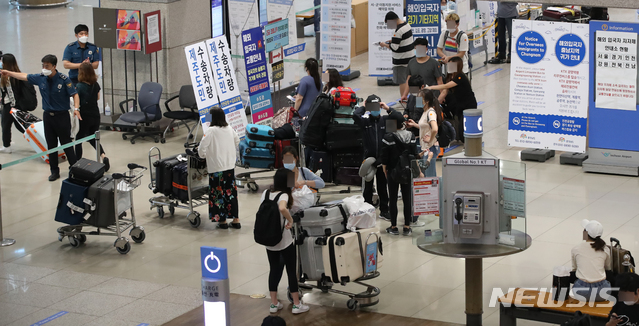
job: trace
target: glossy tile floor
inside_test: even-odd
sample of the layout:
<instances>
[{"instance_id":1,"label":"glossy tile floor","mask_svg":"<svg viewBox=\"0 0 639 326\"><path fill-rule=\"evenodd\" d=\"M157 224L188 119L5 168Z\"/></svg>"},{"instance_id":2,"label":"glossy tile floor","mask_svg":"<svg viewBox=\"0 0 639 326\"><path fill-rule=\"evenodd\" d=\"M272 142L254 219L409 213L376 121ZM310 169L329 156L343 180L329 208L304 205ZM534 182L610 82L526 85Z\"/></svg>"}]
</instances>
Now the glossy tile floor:
<instances>
[{"instance_id":1,"label":"glossy tile floor","mask_svg":"<svg viewBox=\"0 0 639 326\"><path fill-rule=\"evenodd\" d=\"M120 256L113 247L114 237L90 237L84 246L74 248L65 240L58 243L56 231L60 224L52 220L58 199L61 181L47 182L48 168L41 160L33 160L0 171L4 235L18 240L15 246L0 248L0 325L30 325L64 311L69 312L48 323L71 325L116 325L161 324L201 304L199 290L200 274L199 247L205 245L229 248L231 292L242 294L267 293L268 265L264 248L254 243L251 228L261 195L240 188L240 213L244 227L240 230L216 230L214 223L206 222L198 229L193 229L185 218L187 212L179 209L174 217L158 218L157 212L149 209L148 172L143 185L134 191L134 200L139 224L145 227L148 236L143 244L133 244L130 254ZM584 174L579 167L559 165L558 156L545 163L527 163L528 231L533 238L533 245L523 253L507 257L484 260L484 317L486 325L498 325L498 308L487 307L493 287L547 287L551 285L551 273L554 266L570 263L570 248L579 243L581 236L580 220L584 218L601 220L605 229L605 238L616 236L626 248L639 252L639 179L619 176ZM381 313L460 323L464 323L464 260L443 258L420 252L408 237L384 236L386 255L380 277L370 282L382 289L380 304L369 309ZM95 2L81 0L66 8L17 11L9 7L5 1L0 3L0 23L5 32L0 34L1 51L16 53L23 71L36 72L40 70L40 58L47 53L61 54L65 45L72 41L72 29L79 22L90 24L90 8ZM507 147L507 132L509 65L485 67L474 73L473 87L484 112L486 150L502 159L518 161L520 149ZM123 171L129 161L148 165L148 151L155 143L140 141L133 146L116 132L103 132L103 144L110 158L113 172ZM367 54L354 58L352 65L362 72L363 77L346 84L359 89L360 98L375 93L388 102L397 100L399 91L394 87L377 87L374 78L367 77ZM34 154L31 148L14 129L14 154L0 154L0 162L5 163ZM304 295L306 303L343 307L347 297L317 293ZM165 156L180 152L186 130L180 128L159 146ZM631 11L612 10L612 16L632 20ZM433 217L423 217L430 227L437 224ZM281 282L281 300L285 300L286 284ZM360 291L361 287L347 285L347 290ZM94 155L85 144L85 156ZM390 223L379 221L379 225L383 230ZM206 206L197 210L207 217ZM499 68L503 69L489 76L483 75ZM263 189L268 184L268 180L259 182ZM264 300L264 312L266 316L268 303Z\"/></svg>"}]
</instances>

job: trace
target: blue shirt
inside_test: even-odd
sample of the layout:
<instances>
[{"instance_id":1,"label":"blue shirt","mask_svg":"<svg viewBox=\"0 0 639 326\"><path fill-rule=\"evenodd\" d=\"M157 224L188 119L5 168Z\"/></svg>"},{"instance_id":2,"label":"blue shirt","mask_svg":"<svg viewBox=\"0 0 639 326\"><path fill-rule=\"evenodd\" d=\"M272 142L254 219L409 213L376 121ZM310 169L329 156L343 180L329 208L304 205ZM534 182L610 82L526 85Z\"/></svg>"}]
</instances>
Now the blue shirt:
<instances>
[{"instance_id":1,"label":"blue shirt","mask_svg":"<svg viewBox=\"0 0 639 326\"><path fill-rule=\"evenodd\" d=\"M89 59L91 63L101 60L100 50L94 44L87 42L84 48L81 47L79 41L70 43L65 49L62 60L77 64L82 63L85 59ZM70 69L68 77L73 80L77 80L78 76L78 69Z\"/></svg>"},{"instance_id":2,"label":"blue shirt","mask_svg":"<svg viewBox=\"0 0 639 326\"><path fill-rule=\"evenodd\" d=\"M313 77L309 76L304 76L301 80L299 85L297 89L297 93L303 97L302 102L299 108L299 113L300 117L304 117L307 115L308 111L315 100L321 91L321 86L319 90L317 89Z\"/></svg>"},{"instance_id":3,"label":"blue shirt","mask_svg":"<svg viewBox=\"0 0 639 326\"><path fill-rule=\"evenodd\" d=\"M70 97L78 93L77 92L75 87L67 76L59 72L57 72L54 76L50 78L41 74L31 74L27 75L27 81L31 84L39 88L42 99L42 107L45 112L58 111L66 111L70 110Z\"/></svg>"}]
</instances>

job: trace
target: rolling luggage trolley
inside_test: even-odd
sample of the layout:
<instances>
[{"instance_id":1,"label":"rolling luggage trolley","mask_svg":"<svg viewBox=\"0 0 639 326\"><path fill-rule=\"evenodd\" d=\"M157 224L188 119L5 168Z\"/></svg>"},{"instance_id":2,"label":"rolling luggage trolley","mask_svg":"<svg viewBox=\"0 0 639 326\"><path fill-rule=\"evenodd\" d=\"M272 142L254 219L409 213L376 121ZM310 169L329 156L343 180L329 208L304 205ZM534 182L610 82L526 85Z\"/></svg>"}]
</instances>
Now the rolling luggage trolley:
<instances>
[{"instance_id":1,"label":"rolling luggage trolley","mask_svg":"<svg viewBox=\"0 0 639 326\"><path fill-rule=\"evenodd\" d=\"M160 196L156 196L149 199L150 205L150 209L156 208L160 218L164 218L164 207L167 206L172 217L175 212L175 208L185 209L190 210L186 217L192 227L197 228L201 225L201 214L193 209L197 207L208 205L208 190L204 195L193 197L193 188L191 184L192 180L192 174L195 169L195 164L198 159L192 150L186 149L187 159L187 183L188 203L183 203L171 195L169 196L164 195ZM156 183L157 179L156 172L153 168L155 162L161 159L161 153L159 147L152 147L149 151L149 166L151 170L151 181L148 187L152 190L156 188Z\"/></svg>"},{"instance_id":2,"label":"rolling luggage trolley","mask_svg":"<svg viewBox=\"0 0 639 326\"><path fill-rule=\"evenodd\" d=\"M334 283L326 276L321 280L317 281L316 285L307 283L303 276L303 272L301 269L301 259L299 247L303 242L303 238L300 235L300 217L294 214L294 235L298 265L296 269L299 284L300 300L303 296L302 289L310 290L317 289L325 293L333 293L347 296L350 298L347 302L347 308L352 311L356 310L359 307L367 307L375 305L379 302L379 295L382 291L377 287L365 283L363 282L377 277L381 274L377 270L377 264L373 271L366 273L361 277L351 282L367 287L365 291L358 293L354 293L333 289ZM360 247L360 253L362 260L362 265L363 271L367 271L366 260L366 253L365 251L369 244L372 236L375 236L375 241L379 241L379 236L372 232L367 238L363 246ZM287 298L293 304L293 299L289 289L287 289Z\"/></svg>"},{"instance_id":3,"label":"rolling luggage trolley","mask_svg":"<svg viewBox=\"0 0 639 326\"><path fill-rule=\"evenodd\" d=\"M130 162L127 166L129 171L122 173L116 173L112 174L112 188L114 207L114 224L104 227L98 227L86 222L78 225L71 225L58 228L58 240L61 241L66 236L73 247L78 247L86 241L88 235L116 236L114 246L120 254L125 254L129 252L131 248L128 238L124 237L123 233L130 228L129 234L135 243L142 243L145 239L145 232L143 227L137 225L134 212L133 197L133 190L139 186L146 167ZM92 207L87 215L96 214L97 216L99 210L94 203L86 203ZM82 231L86 226L98 229L94 231ZM127 203L127 207L123 207L118 204L123 202ZM127 218L127 210L130 210L131 216ZM90 216L88 220L92 220Z\"/></svg>"}]
</instances>

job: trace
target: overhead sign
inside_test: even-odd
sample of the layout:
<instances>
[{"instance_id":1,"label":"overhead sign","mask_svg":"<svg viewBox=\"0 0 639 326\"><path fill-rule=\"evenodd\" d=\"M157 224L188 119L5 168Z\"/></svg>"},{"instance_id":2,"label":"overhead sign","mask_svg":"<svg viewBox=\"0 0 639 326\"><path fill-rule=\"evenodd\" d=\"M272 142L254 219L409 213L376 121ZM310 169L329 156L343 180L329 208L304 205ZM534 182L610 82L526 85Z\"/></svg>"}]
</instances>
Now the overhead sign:
<instances>
[{"instance_id":1,"label":"overhead sign","mask_svg":"<svg viewBox=\"0 0 639 326\"><path fill-rule=\"evenodd\" d=\"M403 11L403 0L368 0L368 32L370 45L368 53L369 71L369 76L382 77L392 76L392 50L382 47L377 44L391 40L394 32L394 30L387 28L384 19L386 14L390 11L398 13Z\"/></svg>"},{"instance_id":2,"label":"overhead sign","mask_svg":"<svg viewBox=\"0 0 639 326\"><path fill-rule=\"evenodd\" d=\"M512 146L558 150L572 152L585 152L588 109L588 93L589 66L586 58L589 39L589 25L555 22L514 20L513 25L513 53L511 70L508 145Z\"/></svg>"},{"instance_id":3,"label":"overhead sign","mask_svg":"<svg viewBox=\"0 0 639 326\"><path fill-rule=\"evenodd\" d=\"M266 52L270 52L285 46L289 44L289 22L288 18L266 25L264 29L264 32Z\"/></svg>"},{"instance_id":4,"label":"overhead sign","mask_svg":"<svg viewBox=\"0 0 639 326\"><path fill-rule=\"evenodd\" d=\"M200 252L201 250L201 265L202 277L210 279L223 280L228 279L228 270L227 253L227 249L223 248L209 247L202 246Z\"/></svg>"},{"instance_id":5,"label":"overhead sign","mask_svg":"<svg viewBox=\"0 0 639 326\"><path fill-rule=\"evenodd\" d=\"M191 83L193 87L201 123L210 122L210 118L209 111L212 106L218 105L218 101L216 88L213 84L214 80L212 76L211 67L205 42L201 42L185 47L186 58L191 78Z\"/></svg>"},{"instance_id":6,"label":"overhead sign","mask_svg":"<svg viewBox=\"0 0 639 326\"><path fill-rule=\"evenodd\" d=\"M225 36L220 36L213 39L206 41L208 51L213 75L219 99L220 107L225 111L227 122L233 128L240 138L244 137L247 122L237 81L228 45Z\"/></svg>"},{"instance_id":7,"label":"overhead sign","mask_svg":"<svg viewBox=\"0 0 639 326\"><path fill-rule=\"evenodd\" d=\"M257 27L242 32L242 37L244 56L244 60L246 69L253 123L259 123L273 117L273 106L271 98L270 86L269 81L266 63L266 57L261 27Z\"/></svg>"},{"instance_id":8,"label":"overhead sign","mask_svg":"<svg viewBox=\"0 0 639 326\"><path fill-rule=\"evenodd\" d=\"M437 43L438 45L442 24L440 19L441 15L440 10L440 0L407 0L407 5L406 9L407 17L407 23L411 26L414 38L425 38L429 41L428 55L437 59Z\"/></svg>"}]
</instances>

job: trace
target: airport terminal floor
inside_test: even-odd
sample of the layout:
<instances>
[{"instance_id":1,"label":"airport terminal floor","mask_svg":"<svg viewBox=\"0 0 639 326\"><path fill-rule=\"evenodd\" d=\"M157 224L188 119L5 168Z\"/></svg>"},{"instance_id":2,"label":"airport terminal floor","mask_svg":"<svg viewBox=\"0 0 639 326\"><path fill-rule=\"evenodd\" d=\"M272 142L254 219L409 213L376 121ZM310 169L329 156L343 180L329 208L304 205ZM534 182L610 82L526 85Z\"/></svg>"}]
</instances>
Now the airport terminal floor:
<instances>
[{"instance_id":1,"label":"airport terminal floor","mask_svg":"<svg viewBox=\"0 0 639 326\"><path fill-rule=\"evenodd\" d=\"M2 216L5 236L16 239L16 245L0 248L0 325L30 325L57 315L48 325L162 325L202 305L200 286L200 246L212 246L228 248L230 290L235 295L268 294L268 262L264 247L254 242L252 228L261 193L251 193L246 189L239 189L241 229L218 230L207 218L197 230L189 225L185 210L176 210L175 215L160 219L156 210L149 210L149 199L154 194L145 186L149 181L148 170L143 179L143 185L134 191L134 205L138 223L146 229L146 239L143 244L133 244L127 256L114 251L112 237L90 237L84 245L74 249L67 241L58 242L56 230L61 225L53 220L62 182L67 176L66 163L61 163L62 173L60 181L48 182L49 168L40 160L32 160L0 171ZM559 165L559 155L544 163L527 162L528 232L533 239L532 247L521 253L506 257L483 259L484 325L499 325L499 307L488 307L492 289L498 287L505 291L512 287L551 287L553 267L563 265L570 266L570 249L582 241L581 219L597 219L604 225L604 238L617 237L630 251L639 252L639 178L584 173L580 167ZM464 259L438 257L418 250L411 237L384 235L385 262L380 271L381 275L369 283L381 288L380 303L364 310L382 314L460 324L464 324ZM46 53L62 54L64 46L73 40L72 29L78 23L91 24L83 18L98 1L77 0L67 8L16 11L4 1L0 2L0 19L4 32L0 34L1 50L15 54L23 71L40 72L40 58ZM520 149L507 146L509 64L482 67L473 74L473 88L483 113L485 150L501 159L519 161ZM151 141L139 141L133 145L122 139L119 132L104 131L101 141L110 159L111 172L123 172L130 161L148 166L148 150L156 144ZM375 78L367 76L367 53L353 59L352 67L361 71L363 76L345 84L358 89L358 97L377 94L387 103L400 98L397 86L377 87ZM348 297L315 291L302 298L321 319L336 308L350 314L344 306ZM12 154L0 154L0 164L33 155L32 149L14 128ZM164 156L183 152L184 127L167 136L167 144L157 144ZM254 299L247 311L254 317L268 315L268 299ZM635 19L630 10L611 10L611 20ZM305 315L294 316L286 312L287 323L304 326ZM285 277L280 284L280 301L287 305ZM437 219L433 216L422 218L428 226L437 227ZM92 157L94 150L85 145L85 157ZM378 219L380 229L386 229L390 223ZM269 185L269 181L260 181L261 190ZM207 206L197 209L207 217ZM520 325L542 324L521 321ZM403 325L399 318L394 324Z\"/></svg>"}]
</instances>

